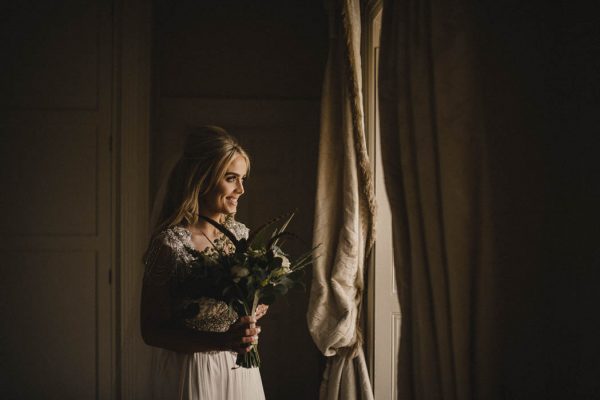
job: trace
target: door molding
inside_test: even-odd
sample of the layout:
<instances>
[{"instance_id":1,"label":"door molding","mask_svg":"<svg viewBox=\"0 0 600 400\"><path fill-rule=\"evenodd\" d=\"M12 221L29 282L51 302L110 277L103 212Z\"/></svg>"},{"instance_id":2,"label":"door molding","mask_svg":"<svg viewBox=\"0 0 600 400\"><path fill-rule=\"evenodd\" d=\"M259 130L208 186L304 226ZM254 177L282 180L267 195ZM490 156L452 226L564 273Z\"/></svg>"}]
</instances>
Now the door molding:
<instances>
[{"instance_id":1,"label":"door molding","mask_svg":"<svg viewBox=\"0 0 600 400\"><path fill-rule=\"evenodd\" d=\"M149 348L143 344L139 330L139 305L143 270L142 257L149 240L149 171L150 149L151 89L152 9L151 2L140 0L114 0L115 40L114 92L115 126L114 148L116 152L114 169L116 177L115 191L113 199L116 212L115 243L116 299L115 303L116 327L115 331L116 355L116 398L125 399L147 398L146 390L149 364Z\"/></svg>"}]
</instances>

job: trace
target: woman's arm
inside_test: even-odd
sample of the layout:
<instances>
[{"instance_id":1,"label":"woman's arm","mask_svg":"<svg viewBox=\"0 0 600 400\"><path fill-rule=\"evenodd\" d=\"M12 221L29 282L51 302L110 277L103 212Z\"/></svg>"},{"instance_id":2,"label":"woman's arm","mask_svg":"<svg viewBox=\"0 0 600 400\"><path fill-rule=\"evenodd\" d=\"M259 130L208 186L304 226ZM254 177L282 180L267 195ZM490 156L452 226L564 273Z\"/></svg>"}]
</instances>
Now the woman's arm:
<instances>
[{"instance_id":1,"label":"woman's arm","mask_svg":"<svg viewBox=\"0 0 600 400\"><path fill-rule=\"evenodd\" d=\"M187 353L211 351L216 350L220 351L229 350L241 353L249 351L249 344L256 340L261 328L255 325L255 320L250 317L243 317L226 332L203 332L172 325L169 306L168 286L158 287L144 285L142 292L141 321L141 329L144 342L151 346L158 347L177 352Z\"/></svg>"},{"instance_id":2,"label":"woman's arm","mask_svg":"<svg viewBox=\"0 0 600 400\"><path fill-rule=\"evenodd\" d=\"M146 261L146 271L143 286L140 312L141 332L144 342L149 345L177 352L189 353L219 350L230 350L242 353L249 351L249 344L256 340L261 328L255 326L255 319L248 317L243 317L226 332L203 332L190 329L173 324L170 305L169 284L175 264L175 258L171 248L157 239L153 243Z\"/></svg>"}]
</instances>

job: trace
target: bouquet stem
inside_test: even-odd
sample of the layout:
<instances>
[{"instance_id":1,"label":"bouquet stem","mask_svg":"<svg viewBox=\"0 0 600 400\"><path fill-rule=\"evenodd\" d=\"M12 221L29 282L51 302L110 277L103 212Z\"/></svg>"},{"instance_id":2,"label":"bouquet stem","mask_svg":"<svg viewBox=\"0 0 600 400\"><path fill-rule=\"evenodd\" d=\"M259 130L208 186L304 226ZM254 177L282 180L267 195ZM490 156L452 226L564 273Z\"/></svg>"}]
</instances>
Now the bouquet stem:
<instances>
[{"instance_id":1,"label":"bouquet stem","mask_svg":"<svg viewBox=\"0 0 600 400\"><path fill-rule=\"evenodd\" d=\"M251 350L244 354L238 354L236 361L237 365L244 368L249 368L260 367L260 357L258 352L258 348L257 344L253 344Z\"/></svg>"},{"instance_id":2,"label":"bouquet stem","mask_svg":"<svg viewBox=\"0 0 600 400\"><path fill-rule=\"evenodd\" d=\"M258 351L258 343L252 343L250 351L244 354L238 354L236 361L236 364L241 367L246 368L260 367L260 357ZM254 294L253 302L250 313L254 318L256 315L256 311L260 297L260 292L258 289ZM244 303L244 309L247 315L248 313L248 307Z\"/></svg>"}]
</instances>

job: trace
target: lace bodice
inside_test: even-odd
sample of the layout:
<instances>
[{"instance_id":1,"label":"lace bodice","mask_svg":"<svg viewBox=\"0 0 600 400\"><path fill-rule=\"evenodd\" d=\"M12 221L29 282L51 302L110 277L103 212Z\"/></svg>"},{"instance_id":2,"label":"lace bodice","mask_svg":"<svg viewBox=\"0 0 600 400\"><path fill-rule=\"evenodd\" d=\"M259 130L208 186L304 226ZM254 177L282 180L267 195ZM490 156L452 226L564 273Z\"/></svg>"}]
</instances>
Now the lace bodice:
<instances>
[{"instance_id":1,"label":"lace bodice","mask_svg":"<svg viewBox=\"0 0 600 400\"><path fill-rule=\"evenodd\" d=\"M227 331L230 325L238 319L238 315L228 305L221 301L206 297L198 299L189 299L182 296L181 285L189 275L191 262L195 261L194 248L189 230L181 226L175 226L164 230L153 238L145 258L145 266L144 285L159 286L169 285L171 301L171 314L186 326L190 328L202 331L221 332ZM239 239L248 237L248 227L230 218L225 221L225 226ZM222 234L213 242L215 246L224 251L229 251L233 250L233 244ZM200 253L206 263L217 262L217 250L210 246ZM182 318L183 310L196 303L197 316L189 318Z\"/></svg>"}]
</instances>

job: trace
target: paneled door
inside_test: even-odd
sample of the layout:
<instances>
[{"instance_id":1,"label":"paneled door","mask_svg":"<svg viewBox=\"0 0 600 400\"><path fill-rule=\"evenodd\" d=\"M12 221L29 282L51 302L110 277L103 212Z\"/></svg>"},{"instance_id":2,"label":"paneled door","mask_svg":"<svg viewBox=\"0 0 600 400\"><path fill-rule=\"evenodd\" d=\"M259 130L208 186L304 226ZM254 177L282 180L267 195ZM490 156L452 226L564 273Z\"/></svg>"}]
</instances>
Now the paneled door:
<instances>
[{"instance_id":1,"label":"paneled door","mask_svg":"<svg viewBox=\"0 0 600 400\"><path fill-rule=\"evenodd\" d=\"M112 397L113 388L112 303L111 275L112 255L112 170L111 145L113 80L112 75L112 3L107 0L55 0L47 1L4 2L1 7L0 76L0 255L0 399L104 399Z\"/></svg>"}]
</instances>

